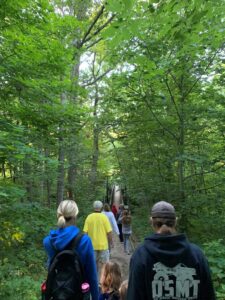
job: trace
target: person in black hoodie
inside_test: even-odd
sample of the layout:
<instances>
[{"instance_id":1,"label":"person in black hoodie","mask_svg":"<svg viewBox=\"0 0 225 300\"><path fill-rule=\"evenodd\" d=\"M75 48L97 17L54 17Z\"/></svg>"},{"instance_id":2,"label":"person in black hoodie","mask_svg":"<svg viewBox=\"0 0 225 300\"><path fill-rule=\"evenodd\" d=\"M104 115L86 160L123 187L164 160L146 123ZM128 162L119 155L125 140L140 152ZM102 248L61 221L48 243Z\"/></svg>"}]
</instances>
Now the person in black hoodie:
<instances>
[{"instance_id":1,"label":"person in black hoodie","mask_svg":"<svg viewBox=\"0 0 225 300\"><path fill-rule=\"evenodd\" d=\"M133 255L130 262L129 276L127 298L129 300L216 300L211 277L209 267L206 259L200 248L196 245L189 242L184 234L177 234L175 228L177 219L174 207L169 203L164 201L160 201L153 206L151 212L151 223L155 232L144 240L143 244L139 246Z\"/></svg>"}]
</instances>

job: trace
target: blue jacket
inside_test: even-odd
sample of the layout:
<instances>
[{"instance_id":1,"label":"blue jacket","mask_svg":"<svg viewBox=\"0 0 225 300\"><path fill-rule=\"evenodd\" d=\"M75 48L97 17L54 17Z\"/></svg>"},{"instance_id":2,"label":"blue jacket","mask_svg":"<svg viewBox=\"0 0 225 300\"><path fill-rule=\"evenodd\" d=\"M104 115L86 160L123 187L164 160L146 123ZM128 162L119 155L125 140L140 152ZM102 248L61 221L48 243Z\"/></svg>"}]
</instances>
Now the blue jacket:
<instances>
[{"instance_id":1,"label":"blue jacket","mask_svg":"<svg viewBox=\"0 0 225 300\"><path fill-rule=\"evenodd\" d=\"M189 243L185 235L181 234L164 235L160 234L153 234L145 239L144 243L136 250L131 259L130 263L127 299L132 300L141 300L182 299L186 300L190 299L201 300L215 300L215 296L208 263L201 250L197 245Z\"/></svg>"},{"instance_id":2,"label":"blue jacket","mask_svg":"<svg viewBox=\"0 0 225 300\"><path fill-rule=\"evenodd\" d=\"M99 295L98 294L98 279L97 275L96 264L94 256L94 252L91 240L88 235L85 234L81 239L76 249L80 257L82 263L84 267L84 270L87 282L90 284L90 289L93 300L98 300ZM53 244L55 248L59 251L63 250L80 231L77 227L72 225L67 227L54 230L51 230L48 236L44 238L43 243L48 256L48 267L55 254L55 251L51 244Z\"/></svg>"}]
</instances>

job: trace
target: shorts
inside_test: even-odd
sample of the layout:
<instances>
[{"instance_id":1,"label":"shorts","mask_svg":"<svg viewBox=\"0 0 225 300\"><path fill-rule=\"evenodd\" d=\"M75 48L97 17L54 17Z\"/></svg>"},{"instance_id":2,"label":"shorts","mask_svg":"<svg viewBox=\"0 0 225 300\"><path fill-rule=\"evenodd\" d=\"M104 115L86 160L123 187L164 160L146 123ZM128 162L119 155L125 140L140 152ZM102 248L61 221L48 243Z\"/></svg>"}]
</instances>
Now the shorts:
<instances>
[{"instance_id":1,"label":"shorts","mask_svg":"<svg viewBox=\"0 0 225 300\"><path fill-rule=\"evenodd\" d=\"M110 257L108 248L107 250L94 250L94 252L96 263L100 262L104 264L109 261L109 257Z\"/></svg>"}]
</instances>

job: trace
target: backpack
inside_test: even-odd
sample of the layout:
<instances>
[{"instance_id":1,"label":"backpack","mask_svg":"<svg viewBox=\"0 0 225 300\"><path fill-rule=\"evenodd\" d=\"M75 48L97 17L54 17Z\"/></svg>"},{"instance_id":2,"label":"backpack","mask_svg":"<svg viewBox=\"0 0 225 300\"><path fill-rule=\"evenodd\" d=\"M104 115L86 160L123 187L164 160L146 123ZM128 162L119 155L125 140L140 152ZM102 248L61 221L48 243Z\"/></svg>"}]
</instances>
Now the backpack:
<instances>
[{"instance_id":1,"label":"backpack","mask_svg":"<svg viewBox=\"0 0 225 300\"><path fill-rule=\"evenodd\" d=\"M81 286L84 281L84 272L83 267L78 254L75 249L84 234L79 232L77 236L73 239L65 249L57 252L52 261L50 265L47 277L46 284L45 294L43 298L46 300L83 300L83 295L81 290Z\"/></svg>"}]
</instances>

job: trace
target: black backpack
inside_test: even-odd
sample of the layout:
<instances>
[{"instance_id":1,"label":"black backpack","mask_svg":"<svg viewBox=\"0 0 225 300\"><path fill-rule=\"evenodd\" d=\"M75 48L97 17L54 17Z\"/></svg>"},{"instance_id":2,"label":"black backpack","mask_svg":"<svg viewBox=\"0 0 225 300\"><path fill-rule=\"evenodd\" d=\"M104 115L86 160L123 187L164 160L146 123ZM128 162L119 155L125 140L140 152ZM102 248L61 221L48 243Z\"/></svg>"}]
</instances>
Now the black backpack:
<instances>
[{"instance_id":1,"label":"black backpack","mask_svg":"<svg viewBox=\"0 0 225 300\"><path fill-rule=\"evenodd\" d=\"M83 295L81 290L81 286L84 281L84 272L83 267L78 254L75 249L84 234L79 232L77 236L70 242L64 250L57 252L52 261L50 265L46 282L46 288L44 298L46 300L83 300Z\"/></svg>"}]
</instances>

